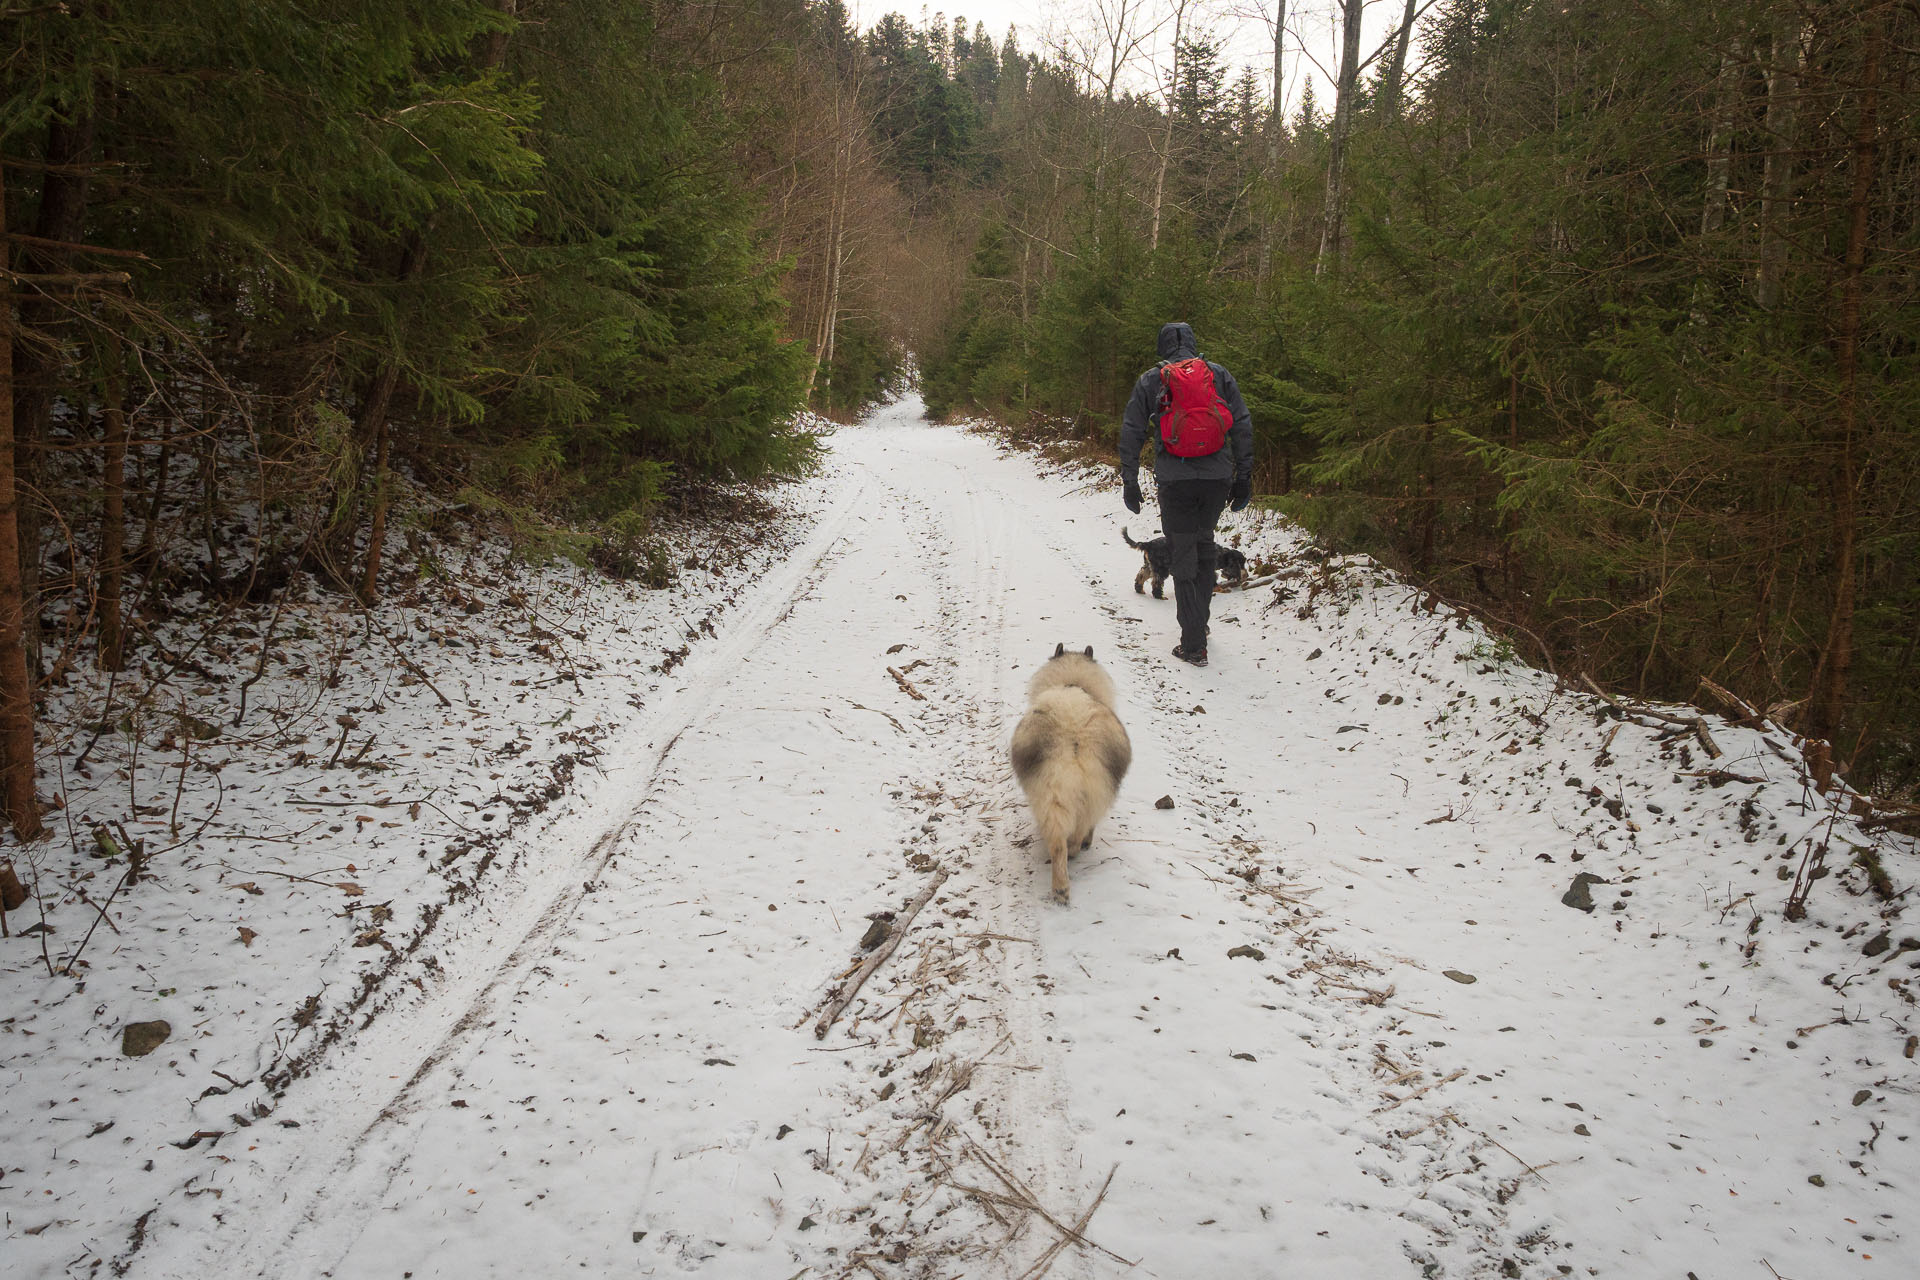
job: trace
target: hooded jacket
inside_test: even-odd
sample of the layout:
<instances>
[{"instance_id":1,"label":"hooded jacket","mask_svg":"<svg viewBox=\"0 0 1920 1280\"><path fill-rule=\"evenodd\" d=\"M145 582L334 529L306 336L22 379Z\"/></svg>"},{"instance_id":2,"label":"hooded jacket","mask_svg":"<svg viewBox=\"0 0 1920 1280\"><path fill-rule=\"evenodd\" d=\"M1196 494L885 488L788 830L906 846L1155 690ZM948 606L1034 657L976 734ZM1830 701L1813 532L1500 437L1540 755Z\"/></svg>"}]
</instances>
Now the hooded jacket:
<instances>
[{"instance_id":1,"label":"hooded jacket","mask_svg":"<svg viewBox=\"0 0 1920 1280\"><path fill-rule=\"evenodd\" d=\"M1222 365L1206 361L1213 374L1215 388L1232 416L1225 446L1213 454L1185 459L1156 448L1154 473L1159 484L1183 480L1235 480L1252 475L1252 437L1249 413L1232 375ZM1122 476L1137 473L1140 450L1150 439L1158 440L1162 382L1159 364L1140 375L1125 409L1119 447ZM1173 322L1161 326L1156 347L1161 363L1194 357L1198 354L1193 330L1184 322Z\"/></svg>"}]
</instances>

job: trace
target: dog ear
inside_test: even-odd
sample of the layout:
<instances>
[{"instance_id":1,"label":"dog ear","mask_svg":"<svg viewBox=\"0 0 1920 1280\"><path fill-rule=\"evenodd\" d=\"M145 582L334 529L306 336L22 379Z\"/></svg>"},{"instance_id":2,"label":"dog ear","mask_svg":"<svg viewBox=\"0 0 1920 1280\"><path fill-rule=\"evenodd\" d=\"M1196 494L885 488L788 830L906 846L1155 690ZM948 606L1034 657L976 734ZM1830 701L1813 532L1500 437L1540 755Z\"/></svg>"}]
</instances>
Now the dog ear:
<instances>
[{"instance_id":1,"label":"dog ear","mask_svg":"<svg viewBox=\"0 0 1920 1280\"><path fill-rule=\"evenodd\" d=\"M1093 649L1091 646L1087 646L1084 651L1084 656L1090 659L1093 658Z\"/></svg>"},{"instance_id":2,"label":"dog ear","mask_svg":"<svg viewBox=\"0 0 1920 1280\"><path fill-rule=\"evenodd\" d=\"M1057 658L1062 656L1064 653L1064 643L1059 643L1056 647L1056 651L1053 657Z\"/></svg>"}]
</instances>

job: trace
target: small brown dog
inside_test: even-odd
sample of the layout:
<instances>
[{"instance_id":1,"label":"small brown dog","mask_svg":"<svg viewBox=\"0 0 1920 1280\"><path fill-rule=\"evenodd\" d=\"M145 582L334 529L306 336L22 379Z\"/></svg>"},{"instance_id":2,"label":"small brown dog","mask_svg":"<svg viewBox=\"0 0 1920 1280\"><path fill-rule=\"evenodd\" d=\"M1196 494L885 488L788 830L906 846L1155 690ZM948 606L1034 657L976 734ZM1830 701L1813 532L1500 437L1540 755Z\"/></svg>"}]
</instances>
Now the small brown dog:
<instances>
[{"instance_id":1,"label":"small brown dog","mask_svg":"<svg viewBox=\"0 0 1920 1280\"><path fill-rule=\"evenodd\" d=\"M1163 585L1171 573L1171 558L1166 537L1160 536L1143 543L1133 541L1123 526L1123 538L1129 546L1141 551L1143 556L1143 566L1136 576L1135 592L1144 594L1146 583L1151 577L1155 599L1164 599ZM1237 585L1244 580L1246 572L1245 554L1235 548L1217 546L1216 569L1225 586Z\"/></svg>"}]
</instances>

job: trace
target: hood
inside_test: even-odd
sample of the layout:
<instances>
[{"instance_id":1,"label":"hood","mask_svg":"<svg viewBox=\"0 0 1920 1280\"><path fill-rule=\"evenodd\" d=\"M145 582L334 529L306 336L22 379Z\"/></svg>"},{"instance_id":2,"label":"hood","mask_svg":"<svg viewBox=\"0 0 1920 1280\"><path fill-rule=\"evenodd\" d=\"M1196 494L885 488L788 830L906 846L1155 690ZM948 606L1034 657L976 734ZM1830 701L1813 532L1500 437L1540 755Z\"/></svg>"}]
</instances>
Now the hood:
<instances>
[{"instance_id":1,"label":"hood","mask_svg":"<svg viewBox=\"0 0 1920 1280\"><path fill-rule=\"evenodd\" d=\"M1171 322L1163 325L1159 331L1157 349L1160 360L1183 359L1197 355L1197 346L1193 331L1189 325L1183 322Z\"/></svg>"}]
</instances>

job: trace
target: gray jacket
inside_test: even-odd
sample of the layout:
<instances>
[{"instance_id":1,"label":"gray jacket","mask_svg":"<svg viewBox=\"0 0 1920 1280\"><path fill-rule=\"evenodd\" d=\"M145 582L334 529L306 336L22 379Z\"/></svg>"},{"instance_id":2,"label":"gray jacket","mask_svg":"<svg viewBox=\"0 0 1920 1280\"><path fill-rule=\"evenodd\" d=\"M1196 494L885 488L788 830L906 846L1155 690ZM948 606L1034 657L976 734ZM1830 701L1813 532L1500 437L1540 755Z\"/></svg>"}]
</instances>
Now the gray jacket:
<instances>
[{"instance_id":1,"label":"gray jacket","mask_svg":"<svg viewBox=\"0 0 1920 1280\"><path fill-rule=\"evenodd\" d=\"M1179 457L1156 448L1154 473L1157 483L1192 479L1231 480L1250 477L1253 463L1250 416L1233 376L1221 365L1208 360L1216 390L1232 416L1226 446L1213 454L1190 458ZM1124 414L1119 446L1122 476L1137 472L1140 449L1151 439L1158 441L1162 382L1158 364L1138 378ZM1186 323L1176 322L1163 325L1159 333L1157 349L1162 362L1193 357L1198 353L1193 331Z\"/></svg>"}]
</instances>

